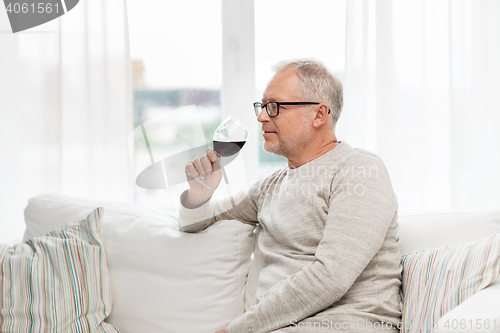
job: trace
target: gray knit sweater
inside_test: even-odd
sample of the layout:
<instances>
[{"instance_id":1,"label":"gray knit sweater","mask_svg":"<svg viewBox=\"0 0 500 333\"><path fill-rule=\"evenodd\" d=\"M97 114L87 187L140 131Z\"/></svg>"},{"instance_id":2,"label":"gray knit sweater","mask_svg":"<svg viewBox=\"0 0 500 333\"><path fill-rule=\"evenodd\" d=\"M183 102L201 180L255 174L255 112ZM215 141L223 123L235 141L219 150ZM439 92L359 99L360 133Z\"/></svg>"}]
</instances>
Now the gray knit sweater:
<instances>
[{"instance_id":1,"label":"gray knit sweater","mask_svg":"<svg viewBox=\"0 0 500 333\"><path fill-rule=\"evenodd\" d=\"M219 220L230 219L258 225L257 244L264 266L259 275L258 285L253 306L244 314L229 323L226 333L264 333L280 329L286 332L362 332L379 331L374 328L396 328L400 319L399 289L401 284L400 252L397 217L397 199L392 187L388 173L381 159L373 153L352 147L343 140L333 149L312 161L294 169L287 167L257 182L247 191L239 193L236 197L236 206L232 208L229 200L223 201L210 200L197 209L180 208L180 220L181 230L187 232L199 232Z\"/></svg>"}]
</instances>

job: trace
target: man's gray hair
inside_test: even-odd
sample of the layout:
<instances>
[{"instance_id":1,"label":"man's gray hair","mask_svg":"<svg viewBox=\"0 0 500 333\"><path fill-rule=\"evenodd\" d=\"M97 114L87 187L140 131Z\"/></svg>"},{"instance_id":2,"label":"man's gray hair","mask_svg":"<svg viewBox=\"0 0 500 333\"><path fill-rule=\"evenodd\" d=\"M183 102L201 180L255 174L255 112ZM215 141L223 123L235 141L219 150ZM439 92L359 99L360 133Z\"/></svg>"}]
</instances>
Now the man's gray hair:
<instances>
[{"instance_id":1,"label":"man's gray hair","mask_svg":"<svg viewBox=\"0 0 500 333\"><path fill-rule=\"evenodd\" d=\"M338 76L329 71L323 63L313 58L301 59L286 60L279 62L271 68L276 72L282 72L293 68L299 76L300 80L300 90L301 98L308 99L304 102L326 102L331 110L331 115L333 119L333 127L337 122L341 113L343 105L343 86Z\"/></svg>"}]
</instances>

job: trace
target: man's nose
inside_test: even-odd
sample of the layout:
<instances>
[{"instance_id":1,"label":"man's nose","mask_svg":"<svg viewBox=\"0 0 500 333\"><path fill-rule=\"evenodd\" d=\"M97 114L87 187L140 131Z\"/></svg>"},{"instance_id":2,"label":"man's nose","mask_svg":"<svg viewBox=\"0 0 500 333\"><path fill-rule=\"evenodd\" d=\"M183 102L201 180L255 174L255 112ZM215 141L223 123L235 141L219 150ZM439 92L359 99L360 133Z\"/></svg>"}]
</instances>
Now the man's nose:
<instances>
[{"instance_id":1,"label":"man's nose","mask_svg":"<svg viewBox=\"0 0 500 333\"><path fill-rule=\"evenodd\" d=\"M267 111L265 108L261 108L261 110L257 118L257 120L261 123L265 122L270 120L269 114L268 116Z\"/></svg>"}]
</instances>

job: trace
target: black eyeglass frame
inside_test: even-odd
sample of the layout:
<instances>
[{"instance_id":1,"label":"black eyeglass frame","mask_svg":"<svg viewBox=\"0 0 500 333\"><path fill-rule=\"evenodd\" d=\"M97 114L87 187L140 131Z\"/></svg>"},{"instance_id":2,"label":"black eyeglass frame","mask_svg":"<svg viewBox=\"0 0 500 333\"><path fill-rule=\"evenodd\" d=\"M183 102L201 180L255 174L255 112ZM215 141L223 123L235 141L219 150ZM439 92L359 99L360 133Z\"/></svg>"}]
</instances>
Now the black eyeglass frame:
<instances>
[{"instance_id":1,"label":"black eyeglass frame","mask_svg":"<svg viewBox=\"0 0 500 333\"><path fill-rule=\"evenodd\" d=\"M258 116L263 108L265 108L267 113L270 117L275 117L279 115L279 111L280 105L317 105L321 103L317 102L280 102L272 101L267 103L263 104L260 102L254 102L253 104L255 113ZM266 106L271 103L275 103L277 105L277 109L276 114L274 116L270 114L270 109ZM330 110L329 108L328 114L330 114Z\"/></svg>"}]
</instances>

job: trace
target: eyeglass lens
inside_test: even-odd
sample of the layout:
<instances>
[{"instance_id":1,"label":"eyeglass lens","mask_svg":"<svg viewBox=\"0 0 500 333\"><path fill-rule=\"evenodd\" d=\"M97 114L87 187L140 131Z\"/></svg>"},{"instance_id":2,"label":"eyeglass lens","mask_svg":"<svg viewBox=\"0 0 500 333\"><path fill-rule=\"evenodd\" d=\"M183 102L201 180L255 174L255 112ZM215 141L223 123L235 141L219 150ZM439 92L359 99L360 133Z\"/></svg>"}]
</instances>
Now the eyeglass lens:
<instances>
[{"instance_id":1,"label":"eyeglass lens","mask_svg":"<svg viewBox=\"0 0 500 333\"><path fill-rule=\"evenodd\" d=\"M276 116L278 113L278 104L274 102L269 102L267 105L267 110L269 115L272 117Z\"/></svg>"},{"instance_id":2,"label":"eyeglass lens","mask_svg":"<svg viewBox=\"0 0 500 333\"><path fill-rule=\"evenodd\" d=\"M254 102L254 109L256 116L260 116L259 115L262 110L262 103L260 103L256 102L255 104Z\"/></svg>"},{"instance_id":3,"label":"eyeglass lens","mask_svg":"<svg viewBox=\"0 0 500 333\"><path fill-rule=\"evenodd\" d=\"M278 104L275 102L270 102L264 105L266 105L266 110L269 116L273 117L278 115ZM264 104L257 102L255 103L254 104L254 109L257 116L259 115L262 110L262 108Z\"/></svg>"}]
</instances>

